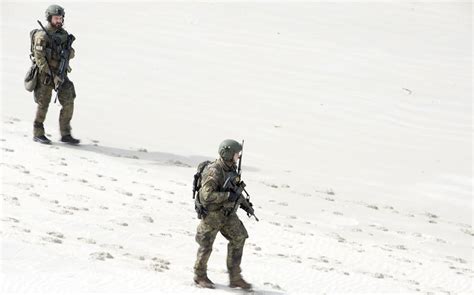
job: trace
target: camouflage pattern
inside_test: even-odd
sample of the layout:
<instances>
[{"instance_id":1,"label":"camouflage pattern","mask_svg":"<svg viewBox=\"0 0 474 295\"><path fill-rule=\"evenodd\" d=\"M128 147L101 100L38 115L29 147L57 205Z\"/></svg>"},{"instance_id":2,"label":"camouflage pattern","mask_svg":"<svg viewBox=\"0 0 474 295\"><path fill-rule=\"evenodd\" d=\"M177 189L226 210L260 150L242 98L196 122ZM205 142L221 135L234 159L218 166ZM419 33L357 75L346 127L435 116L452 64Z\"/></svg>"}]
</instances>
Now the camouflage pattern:
<instances>
[{"instance_id":1,"label":"camouflage pattern","mask_svg":"<svg viewBox=\"0 0 474 295\"><path fill-rule=\"evenodd\" d=\"M248 235L247 231L235 212L227 215L225 211L232 210L234 204L228 201L229 192L223 192L222 187L228 174L236 168L234 162L226 162L221 158L206 166L203 172L202 179L202 186L199 193L200 193L201 202L208 208L209 214L203 218L197 228L196 241L199 245L196 262L194 268L196 277L207 277L207 263L211 254L213 243L219 231L228 241L227 266L231 282L241 279L241 270L240 266L242 258L244 244Z\"/></svg>"},{"instance_id":2,"label":"camouflage pattern","mask_svg":"<svg viewBox=\"0 0 474 295\"><path fill-rule=\"evenodd\" d=\"M43 125L48 109L54 87L53 77L57 75L60 61L60 56L58 50L45 32L41 30L36 32L34 36L33 52L35 61L39 69L38 81L34 93L34 99L37 104L37 108L34 126L34 136L39 136L44 135L44 129ZM59 120L61 136L68 135L71 133L71 129L70 122L72 118L74 109L74 100L76 96L75 90L73 82L67 78L58 94L59 101L62 107ZM66 30L53 28L49 23L46 28L49 34L53 36L62 46L66 43L68 34ZM70 58L74 58L74 51L72 48Z\"/></svg>"}]
</instances>

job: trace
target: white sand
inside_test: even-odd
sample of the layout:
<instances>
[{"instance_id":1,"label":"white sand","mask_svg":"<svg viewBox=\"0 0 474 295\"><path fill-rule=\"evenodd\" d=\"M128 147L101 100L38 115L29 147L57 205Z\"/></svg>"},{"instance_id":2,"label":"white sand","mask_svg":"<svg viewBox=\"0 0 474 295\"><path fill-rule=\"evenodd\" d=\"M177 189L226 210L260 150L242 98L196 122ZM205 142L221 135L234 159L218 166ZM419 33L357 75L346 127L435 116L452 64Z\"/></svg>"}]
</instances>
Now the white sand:
<instances>
[{"instance_id":1,"label":"white sand","mask_svg":"<svg viewBox=\"0 0 474 295\"><path fill-rule=\"evenodd\" d=\"M245 139L244 174L260 223L239 213L249 233L242 266L244 275L259 293L273 294L401 292L472 293L472 209L472 8L470 3L429 3L405 1L401 3L144 3L61 3L66 9L66 28L76 36L76 58L70 62L77 95L73 134L84 141L80 148L61 145L44 146L31 142L34 107L32 96L23 89L22 80L29 64L29 31L37 27L36 19L42 20L47 3L1 2L1 195L1 293L229 293L225 264L226 242L222 235L217 238L209 266L209 277L218 284L218 291L201 290L192 285L192 272L197 246L193 238L197 224L191 197L192 176L199 161L216 157L217 144L224 138ZM52 104L45 124L50 137L57 142L59 106Z\"/></svg>"}]
</instances>

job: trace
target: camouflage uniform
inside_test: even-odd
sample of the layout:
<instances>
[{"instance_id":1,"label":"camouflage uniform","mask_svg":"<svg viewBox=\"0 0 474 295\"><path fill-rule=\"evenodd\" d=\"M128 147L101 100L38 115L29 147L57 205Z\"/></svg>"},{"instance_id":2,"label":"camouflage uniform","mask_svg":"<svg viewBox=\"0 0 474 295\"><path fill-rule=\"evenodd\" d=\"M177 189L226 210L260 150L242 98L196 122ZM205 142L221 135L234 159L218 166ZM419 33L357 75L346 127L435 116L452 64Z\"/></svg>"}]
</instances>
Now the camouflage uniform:
<instances>
[{"instance_id":1,"label":"camouflage uniform","mask_svg":"<svg viewBox=\"0 0 474 295\"><path fill-rule=\"evenodd\" d=\"M36 32L34 36L33 52L35 61L39 69L38 82L34 92L34 100L38 104L34 124L34 136L40 136L44 135L44 128L43 124L45 120L54 87L53 77L58 74L60 59L58 46L53 43L43 30ZM59 119L60 130L61 136L70 135L71 131L70 122L72 118L74 109L74 100L76 96L74 85L67 77L58 93L59 102L62 106ZM66 46L68 32L61 28L57 29L48 24L45 29L56 39L60 41L60 46ZM74 49L71 50L70 58L74 58Z\"/></svg>"},{"instance_id":2,"label":"camouflage uniform","mask_svg":"<svg viewBox=\"0 0 474 295\"><path fill-rule=\"evenodd\" d=\"M202 176L202 186L199 192L200 199L203 204L209 211L208 215L202 219L197 229L196 240L199 245L196 262L194 268L196 277L207 277L207 264L212 250L212 246L218 232L220 232L228 241L227 266L231 282L235 281L242 280L240 267L245 240L249 237L247 231L235 212L233 212L226 216L225 212L232 210L234 203L228 201L229 196L229 192L221 191L228 174L236 169L234 162L227 162L220 158L207 166L204 170Z\"/></svg>"}]
</instances>

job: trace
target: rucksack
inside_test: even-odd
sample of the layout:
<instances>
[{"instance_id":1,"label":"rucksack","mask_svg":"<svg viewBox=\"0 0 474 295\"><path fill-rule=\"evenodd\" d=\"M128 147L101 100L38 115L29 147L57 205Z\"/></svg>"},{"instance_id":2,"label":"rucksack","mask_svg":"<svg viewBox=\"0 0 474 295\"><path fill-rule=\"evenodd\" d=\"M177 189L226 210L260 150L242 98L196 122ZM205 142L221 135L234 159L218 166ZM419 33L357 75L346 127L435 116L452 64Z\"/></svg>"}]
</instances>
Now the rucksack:
<instances>
[{"instance_id":1,"label":"rucksack","mask_svg":"<svg viewBox=\"0 0 474 295\"><path fill-rule=\"evenodd\" d=\"M34 54L34 38L35 34L39 31L42 31L42 29L33 29L30 33L30 58L32 58Z\"/></svg>"},{"instance_id":2,"label":"rucksack","mask_svg":"<svg viewBox=\"0 0 474 295\"><path fill-rule=\"evenodd\" d=\"M204 170L208 165L212 163L211 161L205 161L203 162L202 162L198 165L196 174L194 174L193 187L193 198L195 201L195 210L197 214L198 219L202 219L203 218L208 214L208 210L205 207L201 202L200 200L199 191L201 187L202 174Z\"/></svg>"}]
</instances>

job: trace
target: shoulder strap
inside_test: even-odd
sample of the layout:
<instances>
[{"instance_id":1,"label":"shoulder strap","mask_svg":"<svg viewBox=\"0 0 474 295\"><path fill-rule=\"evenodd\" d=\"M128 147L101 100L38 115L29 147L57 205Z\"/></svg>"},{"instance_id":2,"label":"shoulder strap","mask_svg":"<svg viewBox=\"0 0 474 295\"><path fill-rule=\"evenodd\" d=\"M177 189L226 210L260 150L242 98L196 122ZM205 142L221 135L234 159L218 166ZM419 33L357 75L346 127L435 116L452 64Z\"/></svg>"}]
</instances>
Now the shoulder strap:
<instances>
[{"instance_id":1,"label":"shoulder strap","mask_svg":"<svg viewBox=\"0 0 474 295\"><path fill-rule=\"evenodd\" d=\"M204 161L198 165L198 170L194 176L193 187L193 200L195 197L196 191L199 196L199 190L201 187L201 182L202 174L204 170L208 165L212 163L211 161Z\"/></svg>"}]
</instances>

